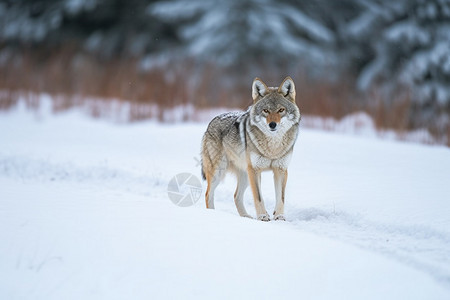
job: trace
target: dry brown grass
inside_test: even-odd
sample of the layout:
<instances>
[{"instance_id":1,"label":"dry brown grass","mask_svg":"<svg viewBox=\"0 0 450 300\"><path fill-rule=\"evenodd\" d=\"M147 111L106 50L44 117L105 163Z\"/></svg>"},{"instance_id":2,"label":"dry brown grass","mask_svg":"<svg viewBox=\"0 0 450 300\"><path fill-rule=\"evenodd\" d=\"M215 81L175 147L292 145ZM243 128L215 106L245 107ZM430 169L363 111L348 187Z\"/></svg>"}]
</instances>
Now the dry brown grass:
<instances>
[{"instance_id":1,"label":"dry brown grass","mask_svg":"<svg viewBox=\"0 0 450 300\"><path fill-rule=\"evenodd\" d=\"M12 56L0 66L0 110L6 110L14 106L20 98L26 98L26 105L31 108L39 106L39 94L46 93L53 96L53 111L61 111L76 106L86 106L92 116L98 117L120 113L110 111L114 108L107 104L110 100L91 100L95 99L113 99L117 102L122 102L128 105L128 120L133 121L154 118L163 120L164 109L186 104L190 104L199 109L214 107L235 107L244 109L251 104L249 87L253 79L243 73L239 74L238 85L225 80L236 77L236 73L218 68L212 65L199 67L193 62L175 63L143 72L138 69L138 59L106 59L84 53L75 45L67 45L62 48L46 50L26 49ZM337 120L355 111L364 111L371 115L378 128L396 130L400 132L416 129L417 124L411 121L411 101L408 93L404 93L393 101L388 101L376 91L364 96L355 91L353 76L342 76L339 80L331 81L312 79L300 72L293 76L296 82L299 107L304 114L335 118ZM450 133L448 128L439 128L430 124L429 129L437 137L450 143ZM272 74L266 77L279 77Z\"/></svg>"}]
</instances>

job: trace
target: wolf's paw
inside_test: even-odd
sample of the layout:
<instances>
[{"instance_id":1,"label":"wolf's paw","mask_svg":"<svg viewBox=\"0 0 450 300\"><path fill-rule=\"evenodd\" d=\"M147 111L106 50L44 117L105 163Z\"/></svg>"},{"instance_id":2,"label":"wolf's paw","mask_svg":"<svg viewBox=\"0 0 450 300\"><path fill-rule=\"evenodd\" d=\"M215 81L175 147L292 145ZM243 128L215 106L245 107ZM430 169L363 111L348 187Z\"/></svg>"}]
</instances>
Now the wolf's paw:
<instances>
[{"instance_id":1,"label":"wolf's paw","mask_svg":"<svg viewBox=\"0 0 450 300\"><path fill-rule=\"evenodd\" d=\"M251 215L247 214L243 214L245 215L241 215L241 217L249 218L250 219L254 219Z\"/></svg>"},{"instance_id":2,"label":"wolf's paw","mask_svg":"<svg viewBox=\"0 0 450 300\"><path fill-rule=\"evenodd\" d=\"M258 215L258 220L267 222L270 221L270 216L266 213L267 214Z\"/></svg>"},{"instance_id":3,"label":"wolf's paw","mask_svg":"<svg viewBox=\"0 0 450 300\"><path fill-rule=\"evenodd\" d=\"M274 220L279 221L286 221L286 220L283 214L279 214L275 216L274 219Z\"/></svg>"}]
</instances>

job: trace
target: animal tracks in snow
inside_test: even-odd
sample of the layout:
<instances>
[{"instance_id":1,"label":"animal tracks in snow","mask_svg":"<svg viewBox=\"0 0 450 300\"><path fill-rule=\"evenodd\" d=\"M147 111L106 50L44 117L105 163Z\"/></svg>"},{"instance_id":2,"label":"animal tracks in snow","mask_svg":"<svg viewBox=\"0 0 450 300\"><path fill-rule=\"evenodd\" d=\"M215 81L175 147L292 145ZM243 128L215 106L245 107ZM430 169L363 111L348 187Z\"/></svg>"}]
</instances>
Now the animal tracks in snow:
<instances>
[{"instance_id":1,"label":"animal tracks in snow","mask_svg":"<svg viewBox=\"0 0 450 300\"><path fill-rule=\"evenodd\" d=\"M316 234L343 241L369 250L378 252L393 258L425 272L450 287L450 234L420 225L389 224L367 220L362 215L351 215L341 211L330 211L313 208L295 209L288 214L288 221L300 230L307 230Z\"/></svg>"}]
</instances>

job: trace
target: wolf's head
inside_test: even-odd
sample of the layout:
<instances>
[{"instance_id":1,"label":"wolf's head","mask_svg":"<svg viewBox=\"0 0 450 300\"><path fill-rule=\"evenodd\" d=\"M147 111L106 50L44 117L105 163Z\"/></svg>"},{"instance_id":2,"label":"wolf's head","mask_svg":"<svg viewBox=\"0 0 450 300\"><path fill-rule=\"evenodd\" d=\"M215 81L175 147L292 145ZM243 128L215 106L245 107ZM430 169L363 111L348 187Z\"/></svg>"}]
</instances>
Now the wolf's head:
<instances>
[{"instance_id":1,"label":"wolf's head","mask_svg":"<svg viewBox=\"0 0 450 300\"><path fill-rule=\"evenodd\" d=\"M252 122L260 128L264 132L270 132L274 133L278 131L284 132L288 130L292 125L297 124L300 120L300 112L295 102L296 91L294 83L291 77L287 76L283 81L279 87L268 87L260 78L255 78L252 85L252 95L254 103L250 111Z\"/></svg>"}]
</instances>

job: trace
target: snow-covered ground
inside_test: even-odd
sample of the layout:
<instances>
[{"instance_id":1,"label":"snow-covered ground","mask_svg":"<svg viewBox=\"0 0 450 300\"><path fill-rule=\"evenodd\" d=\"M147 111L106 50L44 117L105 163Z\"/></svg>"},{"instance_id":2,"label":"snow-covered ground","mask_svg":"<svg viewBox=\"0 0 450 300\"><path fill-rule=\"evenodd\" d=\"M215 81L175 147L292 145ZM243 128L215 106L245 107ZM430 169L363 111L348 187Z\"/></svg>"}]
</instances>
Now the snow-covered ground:
<instances>
[{"instance_id":1,"label":"snow-covered ground","mask_svg":"<svg viewBox=\"0 0 450 300\"><path fill-rule=\"evenodd\" d=\"M0 299L165 299L169 298L230 299L276 298L309 299L450 299L450 150L444 147L395 142L302 129L292 159L287 187L286 222L261 222L239 217L233 203L235 180L228 176L216 191L216 210L205 210L203 197L193 207L179 208L168 199L167 188L170 179L178 173L189 172L200 178L199 153L200 141L207 124L162 125L154 122L119 124L89 118L75 111L53 116L44 109L35 114L20 108L0 115ZM263 193L268 211L274 208L274 191L270 173L263 175ZM245 194L247 210L254 214L250 190Z\"/></svg>"}]
</instances>

